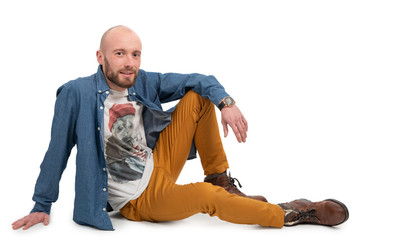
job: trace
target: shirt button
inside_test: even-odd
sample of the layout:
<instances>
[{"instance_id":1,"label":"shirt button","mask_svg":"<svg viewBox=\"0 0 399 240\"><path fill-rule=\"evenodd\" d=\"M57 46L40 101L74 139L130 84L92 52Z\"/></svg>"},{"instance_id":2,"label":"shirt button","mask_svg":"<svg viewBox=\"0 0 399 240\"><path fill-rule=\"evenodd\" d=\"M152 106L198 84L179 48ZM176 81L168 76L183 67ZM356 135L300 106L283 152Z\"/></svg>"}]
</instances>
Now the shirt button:
<instances>
[{"instance_id":1,"label":"shirt button","mask_svg":"<svg viewBox=\"0 0 399 240\"><path fill-rule=\"evenodd\" d=\"M98 89L98 93L101 93L103 91L99 90Z\"/></svg>"},{"instance_id":2,"label":"shirt button","mask_svg":"<svg viewBox=\"0 0 399 240\"><path fill-rule=\"evenodd\" d=\"M100 110L103 110L103 106L100 106Z\"/></svg>"},{"instance_id":3,"label":"shirt button","mask_svg":"<svg viewBox=\"0 0 399 240\"><path fill-rule=\"evenodd\" d=\"M104 92L107 94L109 94L109 91Z\"/></svg>"},{"instance_id":4,"label":"shirt button","mask_svg":"<svg viewBox=\"0 0 399 240\"><path fill-rule=\"evenodd\" d=\"M106 168L103 168L103 171L106 171Z\"/></svg>"},{"instance_id":5,"label":"shirt button","mask_svg":"<svg viewBox=\"0 0 399 240\"><path fill-rule=\"evenodd\" d=\"M108 190L105 188L103 188L103 191L106 192Z\"/></svg>"},{"instance_id":6,"label":"shirt button","mask_svg":"<svg viewBox=\"0 0 399 240\"><path fill-rule=\"evenodd\" d=\"M106 208L103 208L102 211L105 212L106 210Z\"/></svg>"},{"instance_id":7,"label":"shirt button","mask_svg":"<svg viewBox=\"0 0 399 240\"><path fill-rule=\"evenodd\" d=\"M133 92L133 95L136 95L136 92Z\"/></svg>"},{"instance_id":8,"label":"shirt button","mask_svg":"<svg viewBox=\"0 0 399 240\"><path fill-rule=\"evenodd\" d=\"M97 128L99 132L101 129L100 127Z\"/></svg>"}]
</instances>

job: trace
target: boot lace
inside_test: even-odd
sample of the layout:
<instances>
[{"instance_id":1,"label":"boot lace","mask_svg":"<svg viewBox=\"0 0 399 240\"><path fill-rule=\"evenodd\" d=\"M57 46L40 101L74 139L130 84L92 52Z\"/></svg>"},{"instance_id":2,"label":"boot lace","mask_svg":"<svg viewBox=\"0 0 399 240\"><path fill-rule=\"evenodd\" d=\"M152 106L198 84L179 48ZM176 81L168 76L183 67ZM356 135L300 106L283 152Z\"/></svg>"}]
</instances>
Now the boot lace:
<instances>
[{"instance_id":1,"label":"boot lace","mask_svg":"<svg viewBox=\"0 0 399 240\"><path fill-rule=\"evenodd\" d=\"M303 211L304 210L298 211L298 215L291 221L295 222L299 221L302 222L310 222L319 221L319 220L316 216L316 210L314 209L309 209L311 210Z\"/></svg>"},{"instance_id":2,"label":"boot lace","mask_svg":"<svg viewBox=\"0 0 399 240\"><path fill-rule=\"evenodd\" d=\"M240 188L242 188L242 186L237 178L235 178L231 177L231 173L229 172L228 176L229 182L229 184L235 187L236 189L237 187L235 184L236 180Z\"/></svg>"}]
</instances>

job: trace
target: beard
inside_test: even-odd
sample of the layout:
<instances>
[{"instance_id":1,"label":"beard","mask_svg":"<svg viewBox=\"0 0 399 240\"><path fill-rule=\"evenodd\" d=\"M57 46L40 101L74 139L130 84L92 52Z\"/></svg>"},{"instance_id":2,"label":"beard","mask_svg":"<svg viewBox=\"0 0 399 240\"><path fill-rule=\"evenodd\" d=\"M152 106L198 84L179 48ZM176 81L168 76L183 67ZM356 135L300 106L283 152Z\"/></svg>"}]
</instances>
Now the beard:
<instances>
[{"instance_id":1,"label":"beard","mask_svg":"<svg viewBox=\"0 0 399 240\"><path fill-rule=\"evenodd\" d=\"M109 81L122 88L128 88L132 87L135 83L138 76L138 69L136 69L132 67L126 67L122 69L114 71L109 67L109 63L107 59L105 57L104 59L104 65L103 69L104 73ZM129 78L130 77L121 77L118 73L125 71L133 72L133 76Z\"/></svg>"}]
</instances>

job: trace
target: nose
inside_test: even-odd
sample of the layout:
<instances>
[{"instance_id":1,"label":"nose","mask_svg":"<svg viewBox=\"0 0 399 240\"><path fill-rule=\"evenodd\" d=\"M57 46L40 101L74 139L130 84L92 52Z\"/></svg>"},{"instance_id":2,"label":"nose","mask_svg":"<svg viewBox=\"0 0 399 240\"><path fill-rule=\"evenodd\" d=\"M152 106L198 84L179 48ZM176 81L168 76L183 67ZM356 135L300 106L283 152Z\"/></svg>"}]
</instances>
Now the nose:
<instances>
[{"instance_id":1,"label":"nose","mask_svg":"<svg viewBox=\"0 0 399 240\"><path fill-rule=\"evenodd\" d=\"M125 68L134 69L138 69L140 66L140 57L138 57L134 54L128 54L130 55L126 55L124 61L125 59Z\"/></svg>"},{"instance_id":2,"label":"nose","mask_svg":"<svg viewBox=\"0 0 399 240\"><path fill-rule=\"evenodd\" d=\"M135 66L135 64L134 60L132 56L127 56L125 60L125 67L127 68L131 68Z\"/></svg>"}]
</instances>

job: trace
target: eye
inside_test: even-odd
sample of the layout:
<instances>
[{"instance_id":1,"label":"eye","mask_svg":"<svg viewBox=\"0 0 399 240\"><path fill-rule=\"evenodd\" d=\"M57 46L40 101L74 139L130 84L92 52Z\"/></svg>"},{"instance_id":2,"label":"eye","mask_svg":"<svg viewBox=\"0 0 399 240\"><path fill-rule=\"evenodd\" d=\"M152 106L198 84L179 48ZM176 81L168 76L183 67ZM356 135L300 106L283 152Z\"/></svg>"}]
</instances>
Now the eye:
<instances>
[{"instance_id":1,"label":"eye","mask_svg":"<svg viewBox=\"0 0 399 240\"><path fill-rule=\"evenodd\" d=\"M118 56L122 56L124 54L121 52L116 52L115 54Z\"/></svg>"},{"instance_id":2,"label":"eye","mask_svg":"<svg viewBox=\"0 0 399 240\"><path fill-rule=\"evenodd\" d=\"M140 52L136 52L132 55L135 57L140 57L141 55L141 53Z\"/></svg>"}]
</instances>

